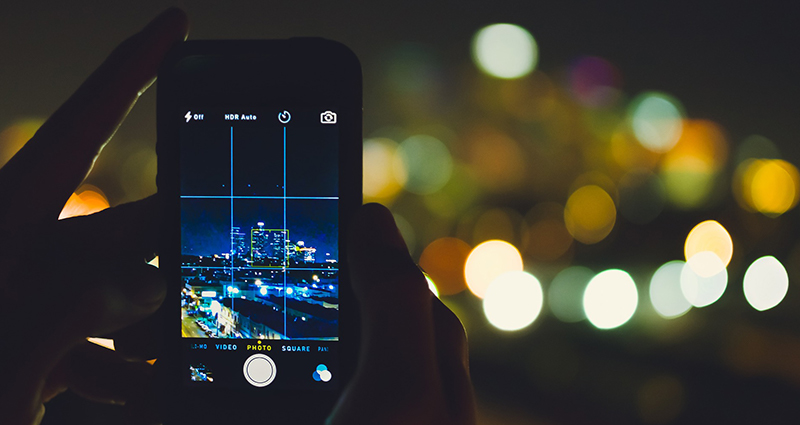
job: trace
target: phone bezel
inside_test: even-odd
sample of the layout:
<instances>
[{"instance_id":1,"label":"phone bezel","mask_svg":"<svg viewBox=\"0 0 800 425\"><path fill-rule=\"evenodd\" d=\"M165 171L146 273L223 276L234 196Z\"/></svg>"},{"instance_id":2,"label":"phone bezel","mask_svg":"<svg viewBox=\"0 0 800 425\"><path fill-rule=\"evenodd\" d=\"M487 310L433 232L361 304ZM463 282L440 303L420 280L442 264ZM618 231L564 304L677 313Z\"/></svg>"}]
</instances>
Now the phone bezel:
<instances>
[{"instance_id":1,"label":"phone bezel","mask_svg":"<svg viewBox=\"0 0 800 425\"><path fill-rule=\"evenodd\" d=\"M324 419L355 370L359 344L358 308L349 283L349 272L345 255L347 227L350 218L362 202L362 89L360 64L353 52L340 43L318 38L294 38L284 40L188 41L181 44L168 55L159 71L157 96L158 164L157 186L164 214L160 255L161 269L169 283L167 296L158 314L164 327L162 338L163 352L156 364L165 423L211 423L223 418L227 421L262 420L302 420L312 423ZM284 104L299 108L322 105L336 105L340 130L339 161L339 249L340 256L339 321L339 364L341 380L338 390L292 390L272 391L267 398L256 390L184 388L180 380L180 321L174 318L180 311L179 277L180 250L179 125L181 121L180 107L188 105L268 105ZM207 397L217 405L241 407L223 412L179 412L181 407L197 402L196 397ZM317 407L309 408L306 397L313 397ZM279 407L282 413L268 412L270 406Z\"/></svg>"}]
</instances>

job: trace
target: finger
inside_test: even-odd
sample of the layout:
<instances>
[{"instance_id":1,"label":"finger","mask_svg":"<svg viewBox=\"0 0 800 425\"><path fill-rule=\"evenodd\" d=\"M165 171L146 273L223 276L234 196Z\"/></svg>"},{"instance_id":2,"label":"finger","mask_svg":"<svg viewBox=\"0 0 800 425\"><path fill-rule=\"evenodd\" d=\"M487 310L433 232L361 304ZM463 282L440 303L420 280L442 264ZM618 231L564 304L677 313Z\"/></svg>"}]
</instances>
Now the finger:
<instances>
[{"instance_id":1,"label":"finger","mask_svg":"<svg viewBox=\"0 0 800 425\"><path fill-rule=\"evenodd\" d=\"M458 317L438 299L433 300L433 314L435 327L437 354L443 389L446 395L445 400L454 423L465 424L475 423L475 402L473 389L469 373L468 350L466 333Z\"/></svg>"},{"instance_id":2,"label":"finger","mask_svg":"<svg viewBox=\"0 0 800 425\"><path fill-rule=\"evenodd\" d=\"M114 346L117 353L124 358L130 360L150 360L158 357L161 348L159 336L163 328L162 318L156 313L132 325L106 335L105 336L114 340Z\"/></svg>"},{"instance_id":3,"label":"finger","mask_svg":"<svg viewBox=\"0 0 800 425\"><path fill-rule=\"evenodd\" d=\"M139 261L152 258L157 249L160 227L161 214L157 194L144 199L110 208L91 215L71 218L59 221L55 226L55 246L68 247L69 252L63 252L61 256L72 257L76 260L89 259L96 262L122 258Z\"/></svg>"},{"instance_id":4,"label":"finger","mask_svg":"<svg viewBox=\"0 0 800 425\"><path fill-rule=\"evenodd\" d=\"M99 402L123 405L134 396L138 396L148 388L153 378L153 367L145 362L133 362L123 359L115 352L87 342L75 348L65 360L67 372L67 385L71 391L87 399Z\"/></svg>"},{"instance_id":5,"label":"finger","mask_svg":"<svg viewBox=\"0 0 800 425\"><path fill-rule=\"evenodd\" d=\"M360 209L353 221L358 226L352 226L348 243L348 259L351 271L353 289L361 307L364 333L363 337L369 339L365 347L380 351L393 351L395 356L407 356L411 358L429 358L433 352L433 331L431 311L432 298L424 276L408 254L406 246L389 211L379 204L367 204Z\"/></svg>"},{"instance_id":6,"label":"finger","mask_svg":"<svg viewBox=\"0 0 800 425\"><path fill-rule=\"evenodd\" d=\"M172 45L186 37L188 29L187 17L183 11L173 8L161 14L140 32L119 45L109 57L84 83L47 121L34 136L0 171L0 197L8 207L0 211L5 215L4 222L29 223L48 218L56 218L71 193L86 176L102 146L109 140L142 92L154 81L159 64Z\"/></svg>"},{"instance_id":7,"label":"finger","mask_svg":"<svg viewBox=\"0 0 800 425\"><path fill-rule=\"evenodd\" d=\"M54 298L44 304L38 299L17 307L9 317L30 317L23 330L16 331L18 337L10 339L24 342L26 346L25 352L8 350L0 357L10 370L0 395L0 411L13 413L29 423L40 411L43 397L53 397L61 388L57 382L46 383L60 361L76 346L84 343L87 336L109 332L131 324L152 313L163 300L165 292L157 270L145 264L140 264L141 269L128 269L130 279L122 280L120 285L110 284L85 293L80 296L65 296L60 299ZM23 312L38 312L32 316Z\"/></svg>"}]
</instances>

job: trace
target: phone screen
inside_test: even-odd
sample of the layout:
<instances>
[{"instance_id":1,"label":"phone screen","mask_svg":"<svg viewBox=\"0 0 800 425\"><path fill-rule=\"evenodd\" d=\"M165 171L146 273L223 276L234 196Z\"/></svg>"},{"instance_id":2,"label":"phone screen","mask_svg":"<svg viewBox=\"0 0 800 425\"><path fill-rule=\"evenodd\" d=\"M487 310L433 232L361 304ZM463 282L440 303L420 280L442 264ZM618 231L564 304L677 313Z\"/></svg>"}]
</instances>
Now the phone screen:
<instances>
[{"instance_id":1,"label":"phone screen","mask_svg":"<svg viewBox=\"0 0 800 425\"><path fill-rule=\"evenodd\" d=\"M193 387L323 390L338 388L339 292L339 119L335 105L295 108L290 105L265 106L222 106L186 105L181 111L179 137L181 257L180 317L182 353L183 385Z\"/></svg>"}]
</instances>

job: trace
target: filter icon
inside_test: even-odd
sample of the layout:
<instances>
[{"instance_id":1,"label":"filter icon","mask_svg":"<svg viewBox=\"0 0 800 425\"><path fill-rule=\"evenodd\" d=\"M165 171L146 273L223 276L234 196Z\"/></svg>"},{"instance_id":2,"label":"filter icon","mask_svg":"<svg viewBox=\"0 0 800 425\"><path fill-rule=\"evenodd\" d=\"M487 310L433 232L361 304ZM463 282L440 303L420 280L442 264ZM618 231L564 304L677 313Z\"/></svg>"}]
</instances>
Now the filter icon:
<instances>
[{"instance_id":1,"label":"filter icon","mask_svg":"<svg viewBox=\"0 0 800 425\"><path fill-rule=\"evenodd\" d=\"M312 376L315 381L320 382L327 382L331 380L332 376L331 372L327 368L326 364L319 364L316 369Z\"/></svg>"}]
</instances>

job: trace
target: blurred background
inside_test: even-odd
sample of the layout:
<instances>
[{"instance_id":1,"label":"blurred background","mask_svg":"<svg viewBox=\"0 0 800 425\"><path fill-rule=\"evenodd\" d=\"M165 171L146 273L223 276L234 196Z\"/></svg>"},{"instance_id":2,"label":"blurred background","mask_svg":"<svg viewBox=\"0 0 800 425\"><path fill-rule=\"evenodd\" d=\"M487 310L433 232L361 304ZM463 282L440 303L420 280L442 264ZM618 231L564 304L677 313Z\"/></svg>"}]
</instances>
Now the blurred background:
<instances>
[{"instance_id":1,"label":"blurred background","mask_svg":"<svg viewBox=\"0 0 800 425\"><path fill-rule=\"evenodd\" d=\"M467 329L481 424L594 424L757 423L792 420L800 394L800 293L793 287L800 277L800 241L796 205L800 197L799 36L791 8L732 2L617 2L421 1L390 2L353 1L249 2L175 1L191 15L191 38L283 38L293 36L321 36L345 42L361 58L364 74L364 200L382 202L392 209L413 256L429 274L432 290L458 314ZM126 3L80 1L38 3L9 2L0 8L0 164L4 164L117 44L169 5L153 0ZM155 193L155 89L145 93L63 213L74 216ZM67 393L50 404L45 423L106 423L115 413L114 408L92 406Z\"/></svg>"}]
</instances>

